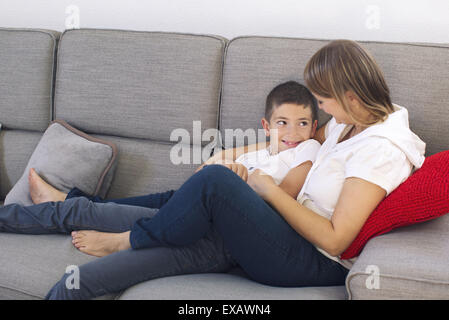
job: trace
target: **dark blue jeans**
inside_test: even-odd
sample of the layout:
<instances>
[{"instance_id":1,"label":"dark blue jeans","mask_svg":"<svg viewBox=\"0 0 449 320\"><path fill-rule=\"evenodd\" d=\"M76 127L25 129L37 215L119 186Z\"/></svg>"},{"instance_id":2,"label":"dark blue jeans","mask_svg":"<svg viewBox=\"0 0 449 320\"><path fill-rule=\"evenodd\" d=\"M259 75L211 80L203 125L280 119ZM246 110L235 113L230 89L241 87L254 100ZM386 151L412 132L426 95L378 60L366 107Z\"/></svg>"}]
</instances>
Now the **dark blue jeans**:
<instances>
[{"instance_id":1,"label":"dark blue jeans","mask_svg":"<svg viewBox=\"0 0 449 320\"><path fill-rule=\"evenodd\" d=\"M85 197L94 202L101 203L106 203L111 202L119 204L131 205L149 208L161 208L171 197L174 194L175 190L170 190L165 192L133 197L114 199L105 200L100 197L96 196L90 196L75 187L66 195L66 200L77 197Z\"/></svg>"},{"instance_id":2,"label":"dark blue jeans","mask_svg":"<svg viewBox=\"0 0 449 320\"><path fill-rule=\"evenodd\" d=\"M225 246L233 257L252 279L265 284L277 286L318 286L343 285L348 270L336 262L323 255L309 242L297 233L284 219L235 173L221 165L212 165L204 168L190 178L173 194L168 202L160 208L157 214L150 219L145 217L138 220L131 229L130 242L133 249L190 245L202 238L213 226L222 238Z\"/></svg>"},{"instance_id":3,"label":"dark blue jeans","mask_svg":"<svg viewBox=\"0 0 449 320\"><path fill-rule=\"evenodd\" d=\"M288 223L239 177L229 169L219 165L212 165L206 167L188 179L159 210L113 203L95 203L82 197L56 203L46 203L29 207L11 205L0 208L0 231L35 233L68 232L82 228L113 232L121 232L131 229L130 241L133 249L119 252L99 259L80 267L81 289L65 289L66 274L52 289L46 297L51 299L90 298L107 293L120 291L134 284L157 277L188 273L213 272L225 272L237 263L253 280L269 285L290 287L295 286L322 286L343 285L348 270L336 262L324 256L311 244L290 227Z\"/></svg>"}]
</instances>

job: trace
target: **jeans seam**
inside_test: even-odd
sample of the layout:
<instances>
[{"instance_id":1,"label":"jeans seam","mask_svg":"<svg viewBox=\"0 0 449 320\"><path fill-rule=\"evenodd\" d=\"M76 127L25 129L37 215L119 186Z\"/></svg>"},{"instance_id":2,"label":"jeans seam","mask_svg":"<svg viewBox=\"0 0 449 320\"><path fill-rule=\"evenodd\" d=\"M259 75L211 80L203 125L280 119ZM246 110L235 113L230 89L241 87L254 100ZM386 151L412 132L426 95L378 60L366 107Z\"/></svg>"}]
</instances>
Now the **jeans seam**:
<instances>
[{"instance_id":1,"label":"jeans seam","mask_svg":"<svg viewBox=\"0 0 449 320\"><path fill-rule=\"evenodd\" d=\"M100 229L98 226L92 226L80 224L81 225L68 224L70 225L68 225L70 229L75 231L78 230L84 230L82 229L89 230L93 230L101 232L112 233L118 233L127 232L125 231L117 231L117 229L112 228L108 226L109 227L103 227L103 225Z\"/></svg>"}]
</instances>

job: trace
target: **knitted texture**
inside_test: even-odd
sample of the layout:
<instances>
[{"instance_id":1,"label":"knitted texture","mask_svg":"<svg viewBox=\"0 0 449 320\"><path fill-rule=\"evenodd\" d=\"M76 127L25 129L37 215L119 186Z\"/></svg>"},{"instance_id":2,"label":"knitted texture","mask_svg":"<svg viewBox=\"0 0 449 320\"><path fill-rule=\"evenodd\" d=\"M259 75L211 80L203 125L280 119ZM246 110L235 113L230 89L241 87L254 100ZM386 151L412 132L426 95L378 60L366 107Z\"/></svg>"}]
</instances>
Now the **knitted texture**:
<instances>
[{"instance_id":1,"label":"knitted texture","mask_svg":"<svg viewBox=\"0 0 449 320\"><path fill-rule=\"evenodd\" d=\"M358 256L369 239L388 232L396 228L422 222L436 218L449 212L449 149L426 158L421 168L417 170L405 181L384 199L371 214L360 231L356 238L340 257L342 259L349 259Z\"/></svg>"}]
</instances>

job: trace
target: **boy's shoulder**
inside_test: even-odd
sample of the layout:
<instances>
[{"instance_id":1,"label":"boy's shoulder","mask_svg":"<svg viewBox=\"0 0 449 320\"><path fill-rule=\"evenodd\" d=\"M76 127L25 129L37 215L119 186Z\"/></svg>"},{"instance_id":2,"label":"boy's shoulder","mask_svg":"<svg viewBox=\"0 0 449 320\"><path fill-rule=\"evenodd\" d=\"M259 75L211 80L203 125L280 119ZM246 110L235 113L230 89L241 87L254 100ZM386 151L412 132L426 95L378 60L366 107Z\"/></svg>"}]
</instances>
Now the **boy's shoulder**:
<instances>
[{"instance_id":1,"label":"boy's shoulder","mask_svg":"<svg viewBox=\"0 0 449 320\"><path fill-rule=\"evenodd\" d=\"M299 146L298 144L298 148L300 146L302 145L303 147L306 146L316 146L320 147L321 145L318 141L312 138L305 140L301 143L300 144Z\"/></svg>"},{"instance_id":2,"label":"boy's shoulder","mask_svg":"<svg viewBox=\"0 0 449 320\"><path fill-rule=\"evenodd\" d=\"M317 140L311 139L309 139L302 142L297 146L294 148L288 149L283 151L279 154L282 159L290 159L302 158L305 156L309 155L313 157L317 154L321 146L321 145Z\"/></svg>"},{"instance_id":3,"label":"boy's shoulder","mask_svg":"<svg viewBox=\"0 0 449 320\"><path fill-rule=\"evenodd\" d=\"M311 138L302 142L297 146L293 149L291 149L293 153L309 151L312 152L317 152L321 146L321 144L316 140Z\"/></svg>"},{"instance_id":4,"label":"boy's shoulder","mask_svg":"<svg viewBox=\"0 0 449 320\"><path fill-rule=\"evenodd\" d=\"M308 139L299 144L297 147L283 151L286 152L279 157L292 168L297 166L302 163L308 161L314 162L320 149L321 145L317 140L312 139Z\"/></svg>"}]
</instances>

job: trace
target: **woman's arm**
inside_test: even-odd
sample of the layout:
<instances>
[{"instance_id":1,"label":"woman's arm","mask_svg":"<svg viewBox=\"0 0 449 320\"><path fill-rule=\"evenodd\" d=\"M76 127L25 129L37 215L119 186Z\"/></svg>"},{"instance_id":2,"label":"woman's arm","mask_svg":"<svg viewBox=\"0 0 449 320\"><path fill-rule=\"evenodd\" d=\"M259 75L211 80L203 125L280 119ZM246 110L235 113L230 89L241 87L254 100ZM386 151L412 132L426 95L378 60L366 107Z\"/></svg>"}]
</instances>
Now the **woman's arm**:
<instances>
[{"instance_id":1,"label":"woman's arm","mask_svg":"<svg viewBox=\"0 0 449 320\"><path fill-rule=\"evenodd\" d=\"M270 143L269 141L240 147L230 149L222 150L216 153L196 169L195 173L196 172L202 169L206 165L218 163L223 164L223 163L230 164L234 162L237 158L243 154L259 150L268 147Z\"/></svg>"},{"instance_id":2,"label":"woman's arm","mask_svg":"<svg viewBox=\"0 0 449 320\"><path fill-rule=\"evenodd\" d=\"M331 255L336 256L340 255L352 242L356 237L371 213L384 198L386 194L385 190L375 184L369 182L359 178L347 178L344 183L342 190L331 220L325 218L304 206L300 205L297 201L276 185L271 183L260 183L254 182L254 176L249 182L259 195L279 212L290 225L303 237L315 245L321 248Z\"/></svg>"}]
</instances>

